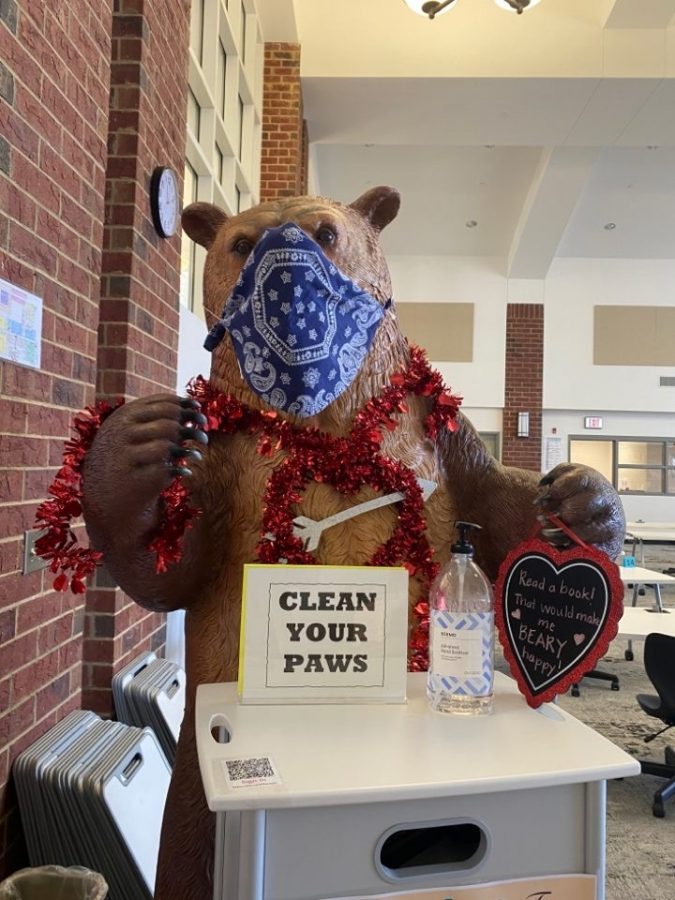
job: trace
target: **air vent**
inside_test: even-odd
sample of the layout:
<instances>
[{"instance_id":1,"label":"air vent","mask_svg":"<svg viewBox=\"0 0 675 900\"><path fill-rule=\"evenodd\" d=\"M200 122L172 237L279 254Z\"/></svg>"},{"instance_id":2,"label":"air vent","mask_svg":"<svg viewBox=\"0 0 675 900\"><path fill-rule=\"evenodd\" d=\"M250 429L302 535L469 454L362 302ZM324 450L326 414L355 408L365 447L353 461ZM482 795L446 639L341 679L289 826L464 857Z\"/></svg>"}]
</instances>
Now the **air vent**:
<instances>
[{"instance_id":1,"label":"air vent","mask_svg":"<svg viewBox=\"0 0 675 900\"><path fill-rule=\"evenodd\" d=\"M667 386L671 387L675 387L675 376L660 376L660 386L662 387Z\"/></svg>"}]
</instances>

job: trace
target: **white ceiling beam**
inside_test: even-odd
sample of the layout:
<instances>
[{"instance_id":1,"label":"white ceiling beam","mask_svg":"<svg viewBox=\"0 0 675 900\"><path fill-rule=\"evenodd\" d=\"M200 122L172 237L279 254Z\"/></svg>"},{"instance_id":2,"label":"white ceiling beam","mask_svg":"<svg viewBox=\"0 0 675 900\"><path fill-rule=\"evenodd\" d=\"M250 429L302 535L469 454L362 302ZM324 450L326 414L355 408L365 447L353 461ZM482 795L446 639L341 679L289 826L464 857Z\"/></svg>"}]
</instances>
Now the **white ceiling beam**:
<instances>
[{"instance_id":1,"label":"white ceiling beam","mask_svg":"<svg viewBox=\"0 0 675 900\"><path fill-rule=\"evenodd\" d=\"M284 42L295 43L299 41L294 4L293 0L254 0L258 14L264 42Z\"/></svg>"},{"instance_id":2,"label":"white ceiling beam","mask_svg":"<svg viewBox=\"0 0 675 900\"><path fill-rule=\"evenodd\" d=\"M515 229L508 260L508 278L543 279L547 274L568 223L599 153L599 148L571 147L561 147L553 149L544 149L524 202L522 211Z\"/></svg>"},{"instance_id":3,"label":"white ceiling beam","mask_svg":"<svg viewBox=\"0 0 675 900\"><path fill-rule=\"evenodd\" d=\"M600 0L600 3L598 11L599 17L599 23L601 28L605 28L610 17L616 5L621 0Z\"/></svg>"},{"instance_id":4,"label":"white ceiling beam","mask_svg":"<svg viewBox=\"0 0 675 900\"><path fill-rule=\"evenodd\" d=\"M615 0L607 13L604 27L611 28L646 29L667 28L675 16L675 0Z\"/></svg>"}]
</instances>

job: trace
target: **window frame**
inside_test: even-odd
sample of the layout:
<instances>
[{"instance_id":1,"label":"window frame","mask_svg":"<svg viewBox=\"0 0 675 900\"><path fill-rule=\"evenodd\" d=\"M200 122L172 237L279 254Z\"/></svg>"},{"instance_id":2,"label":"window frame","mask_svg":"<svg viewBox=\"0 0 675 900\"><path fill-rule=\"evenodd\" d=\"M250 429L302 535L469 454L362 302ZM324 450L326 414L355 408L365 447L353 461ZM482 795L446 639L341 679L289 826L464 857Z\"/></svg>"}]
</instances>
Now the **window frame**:
<instances>
[{"instance_id":1,"label":"window frame","mask_svg":"<svg viewBox=\"0 0 675 900\"><path fill-rule=\"evenodd\" d=\"M478 431L479 436L489 454L498 461L501 462L502 443L501 438L501 433L498 431ZM489 442L494 442L495 451L497 452L493 453L491 448L486 441L486 437Z\"/></svg>"},{"instance_id":2,"label":"window frame","mask_svg":"<svg viewBox=\"0 0 675 900\"><path fill-rule=\"evenodd\" d=\"M671 437L644 436L588 435L577 435L569 434L568 439L568 458L572 463L572 441L595 442L610 443L612 447L612 484L620 495L631 496L660 496L675 497L675 485L672 491L668 490L668 475L671 471L675 477L675 463L669 464L667 454L668 444L675 445L675 438ZM661 445L661 464L633 463L619 463L619 445L627 443ZM642 470L659 471L661 475L661 488L660 492L622 489L620 478L622 472L628 470Z\"/></svg>"},{"instance_id":3,"label":"window frame","mask_svg":"<svg viewBox=\"0 0 675 900\"><path fill-rule=\"evenodd\" d=\"M264 45L254 0L237 0L236 4L221 0L195 0L192 11L188 71L188 107L191 115L186 125L186 162L197 175L196 200L214 204L231 216L258 203L260 195ZM205 251L198 246L190 260L194 270L189 274L194 287L187 302L182 292L181 303L203 318L201 289Z\"/></svg>"}]
</instances>

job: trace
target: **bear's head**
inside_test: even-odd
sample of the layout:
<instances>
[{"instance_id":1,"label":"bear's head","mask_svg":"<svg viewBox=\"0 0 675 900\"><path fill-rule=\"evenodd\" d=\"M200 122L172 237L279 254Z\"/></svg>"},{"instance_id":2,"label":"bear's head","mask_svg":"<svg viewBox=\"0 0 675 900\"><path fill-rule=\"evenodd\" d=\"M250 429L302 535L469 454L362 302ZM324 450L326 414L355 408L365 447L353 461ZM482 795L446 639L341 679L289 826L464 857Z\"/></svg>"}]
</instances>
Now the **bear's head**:
<instances>
[{"instance_id":1,"label":"bear's head","mask_svg":"<svg viewBox=\"0 0 675 900\"><path fill-rule=\"evenodd\" d=\"M203 297L207 327L212 328L221 318L225 304L235 288L243 268L263 234L268 230L291 223L298 226L321 250L340 272L383 307L391 301L391 280L378 237L381 230L396 217L400 201L398 192L388 187L375 187L347 206L324 198L302 196L266 202L230 218L213 204L197 202L187 206L182 215L182 225L188 236L207 250L204 268ZM350 388L337 398L326 411L328 419L348 417L385 384L389 374L404 363L406 352L405 342L400 334L395 316L392 310L384 314L376 330L370 350ZM217 387L236 396L253 407L260 408L266 406L243 379L230 337L226 335L214 350L211 377ZM329 422L313 419L311 424L329 427Z\"/></svg>"}]
</instances>

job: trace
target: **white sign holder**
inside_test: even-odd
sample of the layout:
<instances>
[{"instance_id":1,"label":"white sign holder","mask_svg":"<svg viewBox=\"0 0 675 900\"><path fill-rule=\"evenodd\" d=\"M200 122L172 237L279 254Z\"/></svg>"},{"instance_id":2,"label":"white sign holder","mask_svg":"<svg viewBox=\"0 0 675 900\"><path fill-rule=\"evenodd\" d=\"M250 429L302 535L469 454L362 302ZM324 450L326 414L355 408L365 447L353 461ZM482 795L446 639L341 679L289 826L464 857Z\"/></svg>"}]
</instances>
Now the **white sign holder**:
<instances>
[{"instance_id":1,"label":"white sign holder","mask_svg":"<svg viewBox=\"0 0 675 900\"><path fill-rule=\"evenodd\" d=\"M272 565L245 565L244 573L238 690L242 703L274 704L278 703L405 702L408 619L408 574L406 568Z\"/></svg>"}]
</instances>

